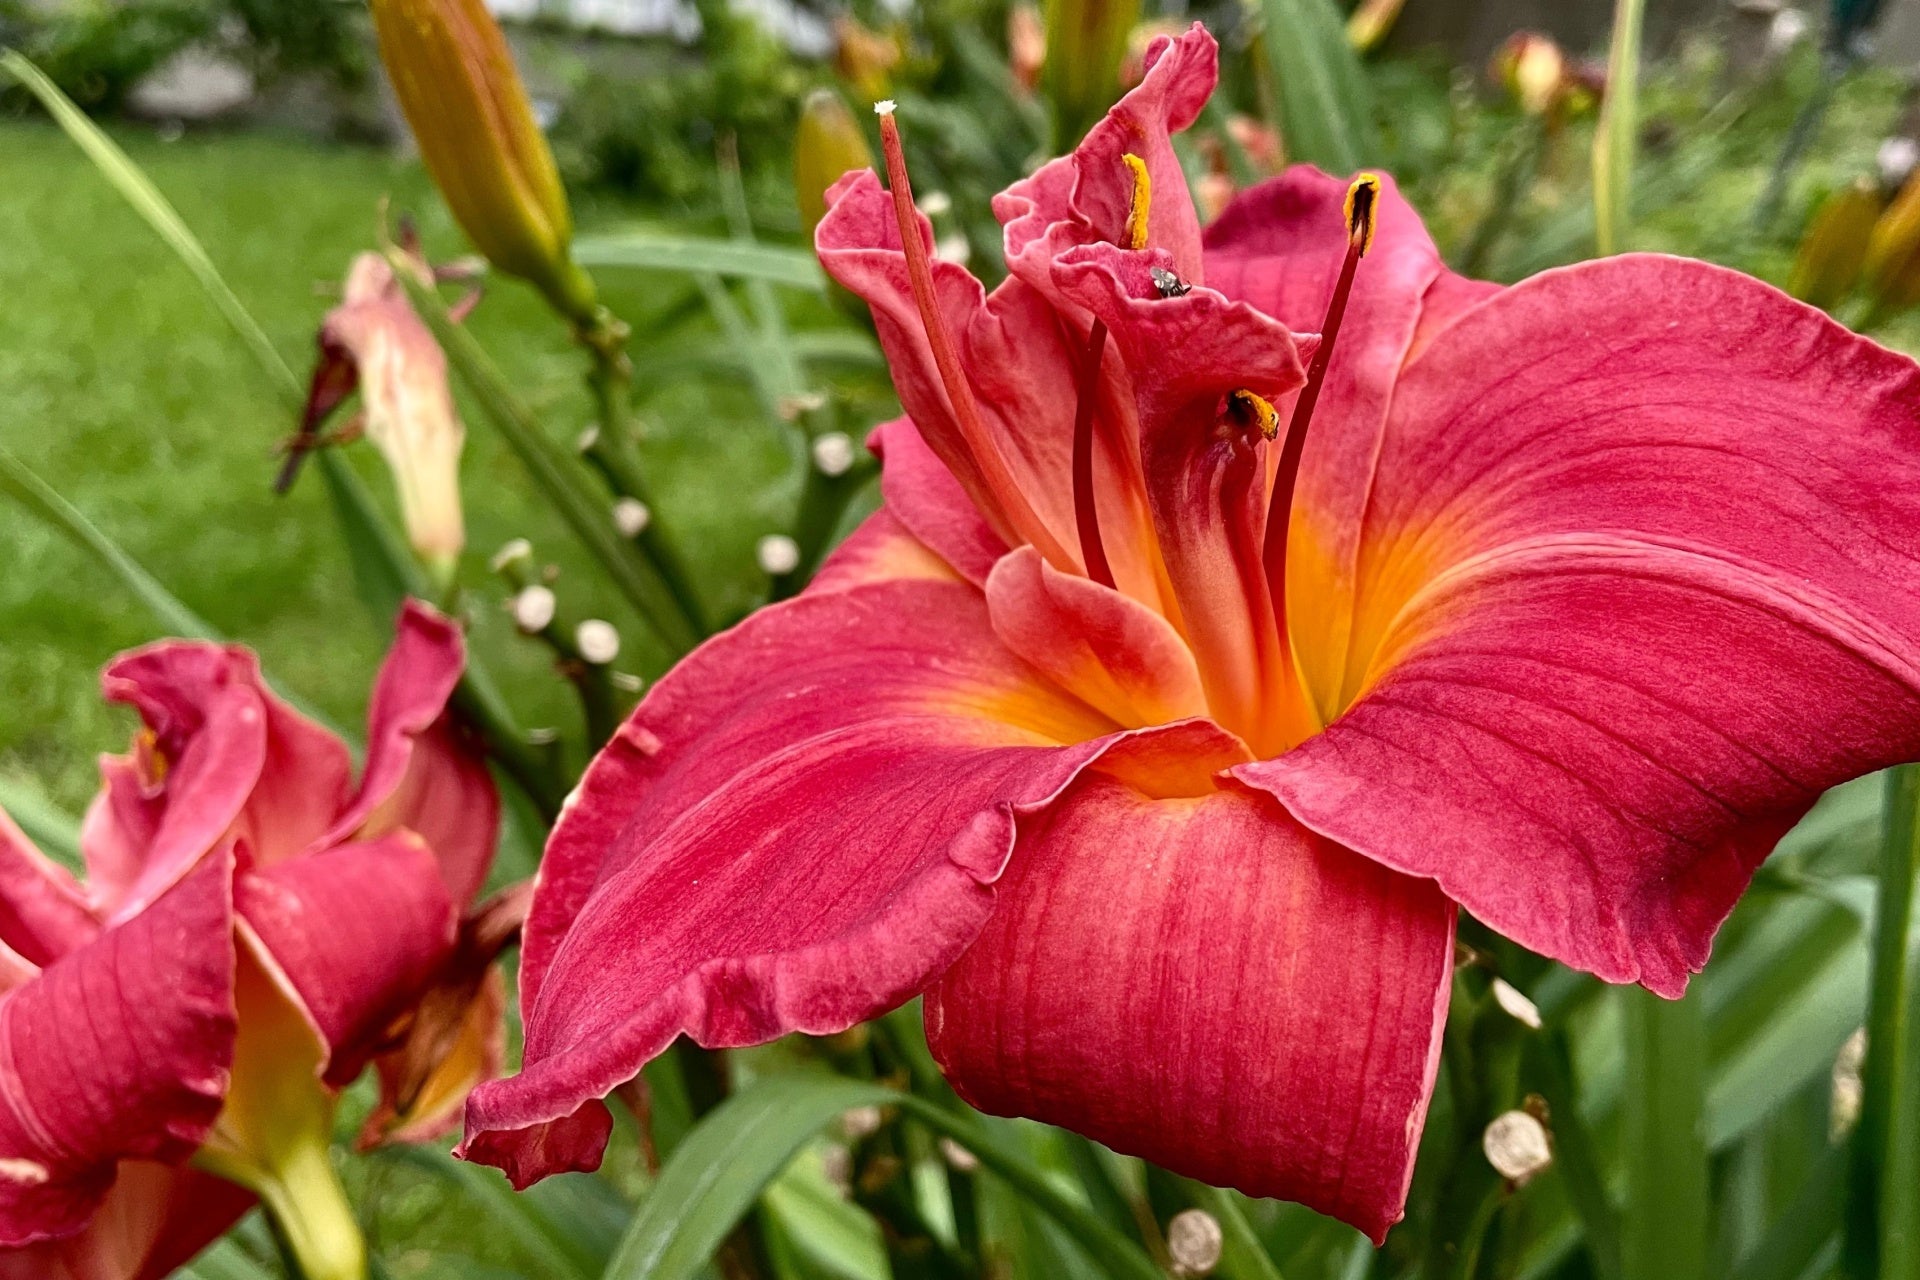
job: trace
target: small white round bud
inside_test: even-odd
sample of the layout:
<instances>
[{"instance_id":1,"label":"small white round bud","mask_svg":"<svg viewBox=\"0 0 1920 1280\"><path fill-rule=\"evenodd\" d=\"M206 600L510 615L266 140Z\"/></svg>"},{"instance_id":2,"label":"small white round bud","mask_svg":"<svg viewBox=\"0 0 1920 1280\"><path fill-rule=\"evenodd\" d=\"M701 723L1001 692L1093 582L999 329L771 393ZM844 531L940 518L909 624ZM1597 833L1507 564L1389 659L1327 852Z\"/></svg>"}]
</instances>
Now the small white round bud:
<instances>
[{"instance_id":1,"label":"small white round bud","mask_svg":"<svg viewBox=\"0 0 1920 1280\"><path fill-rule=\"evenodd\" d=\"M924 193L916 203L920 212L930 219L942 216L952 210L952 201L949 195L941 190L935 190Z\"/></svg>"},{"instance_id":2,"label":"small white round bud","mask_svg":"<svg viewBox=\"0 0 1920 1280\"><path fill-rule=\"evenodd\" d=\"M798 568L801 558L800 548L794 539L781 533L762 537L757 544L756 555L759 566L768 576L780 576L791 573Z\"/></svg>"},{"instance_id":3,"label":"small white round bud","mask_svg":"<svg viewBox=\"0 0 1920 1280\"><path fill-rule=\"evenodd\" d=\"M1893 191L1904 185L1916 168L1920 166L1920 143L1908 136L1894 135L1882 141L1876 151L1876 165L1882 187Z\"/></svg>"},{"instance_id":4,"label":"small white round bud","mask_svg":"<svg viewBox=\"0 0 1920 1280\"><path fill-rule=\"evenodd\" d=\"M852 440L846 433L836 431L823 434L813 441L811 449L813 463L819 472L828 477L838 477L848 472L855 462L855 452Z\"/></svg>"},{"instance_id":5,"label":"small white round bud","mask_svg":"<svg viewBox=\"0 0 1920 1280\"><path fill-rule=\"evenodd\" d=\"M575 644L582 658L595 665L604 665L610 663L618 656L621 645L621 638L616 628L609 622L599 619L589 619L580 623L575 630Z\"/></svg>"},{"instance_id":6,"label":"small white round bud","mask_svg":"<svg viewBox=\"0 0 1920 1280\"><path fill-rule=\"evenodd\" d=\"M937 260L955 265L964 266L969 262L971 254L971 245L965 233L956 232L938 239L934 247L933 255Z\"/></svg>"},{"instance_id":7,"label":"small white round bud","mask_svg":"<svg viewBox=\"0 0 1920 1280\"><path fill-rule=\"evenodd\" d=\"M1203 1277L1211 1273L1220 1261L1224 1244L1222 1228L1212 1215L1201 1209L1187 1209L1174 1216L1167 1225L1167 1248L1176 1275L1189 1278Z\"/></svg>"},{"instance_id":8,"label":"small white round bud","mask_svg":"<svg viewBox=\"0 0 1920 1280\"><path fill-rule=\"evenodd\" d=\"M1515 1109L1503 1113L1490 1122L1483 1134L1483 1152L1494 1169L1510 1182L1521 1186L1552 1163L1551 1143L1546 1128L1537 1117L1524 1110Z\"/></svg>"},{"instance_id":9,"label":"small white round bud","mask_svg":"<svg viewBox=\"0 0 1920 1280\"><path fill-rule=\"evenodd\" d=\"M598 443L601 429L597 423L590 423L576 438L575 446L577 451L584 454L591 451Z\"/></svg>"},{"instance_id":10,"label":"small white round bud","mask_svg":"<svg viewBox=\"0 0 1920 1280\"><path fill-rule=\"evenodd\" d=\"M883 1116L879 1106L862 1106L849 1109L840 1116L840 1128L846 1138L853 1141L869 1136L881 1127Z\"/></svg>"},{"instance_id":11,"label":"small white round bud","mask_svg":"<svg viewBox=\"0 0 1920 1280\"><path fill-rule=\"evenodd\" d=\"M1855 1030L1843 1044L1837 1055L1832 1071L1829 1124L1830 1137L1836 1142L1846 1137L1857 1126L1864 1098L1863 1070L1867 1047L1865 1027Z\"/></svg>"},{"instance_id":12,"label":"small white round bud","mask_svg":"<svg viewBox=\"0 0 1920 1280\"><path fill-rule=\"evenodd\" d=\"M558 605L553 590L538 584L528 586L516 594L510 602L510 610L516 627L524 633L535 634L544 630L553 620Z\"/></svg>"},{"instance_id":13,"label":"small white round bud","mask_svg":"<svg viewBox=\"0 0 1920 1280\"><path fill-rule=\"evenodd\" d=\"M639 536L650 524L652 514L646 504L632 497L621 497L613 504L612 515L616 529L623 537L632 538Z\"/></svg>"},{"instance_id":14,"label":"small white round bud","mask_svg":"<svg viewBox=\"0 0 1920 1280\"><path fill-rule=\"evenodd\" d=\"M516 538L507 542L494 554L489 563L493 572L500 573L513 564L525 562L531 560L533 552L530 542L524 538Z\"/></svg>"},{"instance_id":15,"label":"small white round bud","mask_svg":"<svg viewBox=\"0 0 1920 1280\"><path fill-rule=\"evenodd\" d=\"M949 1137L943 1137L939 1140L938 1147L942 1157L951 1168L962 1173L972 1173L980 1167L978 1157L968 1149Z\"/></svg>"},{"instance_id":16,"label":"small white round bud","mask_svg":"<svg viewBox=\"0 0 1920 1280\"><path fill-rule=\"evenodd\" d=\"M1538 1008L1528 997L1503 979L1495 977L1491 985L1492 993L1496 1002L1504 1012L1532 1030L1540 1030L1543 1024Z\"/></svg>"}]
</instances>

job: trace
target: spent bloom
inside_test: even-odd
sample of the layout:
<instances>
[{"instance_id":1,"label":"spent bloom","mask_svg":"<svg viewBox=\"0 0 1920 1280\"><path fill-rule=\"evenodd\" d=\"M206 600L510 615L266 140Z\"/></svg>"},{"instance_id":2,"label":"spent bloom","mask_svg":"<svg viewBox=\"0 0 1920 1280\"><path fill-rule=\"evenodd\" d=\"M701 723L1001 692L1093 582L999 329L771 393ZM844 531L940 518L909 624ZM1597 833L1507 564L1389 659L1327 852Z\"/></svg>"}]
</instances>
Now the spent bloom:
<instances>
[{"instance_id":1,"label":"spent bloom","mask_svg":"<svg viewBox=\"0 0 1920 1280\"><path fill-rule=\"evenodd\" d=\"M1380 1238L1400 1216L1440 1056L1459 906L1522 945L1609 980L1679 995L1760 861L1827 786L1920 753L1920 369L1763 284L1699 261L1633 254L1556 270L1505 289L1452 274L1390 179L1295 168L1244 193L1202 234L1169 135L1194 121L1216 81L1216 44L1200 27L1151 47L1146 76L1079 145L998 197L1010 279L992 291L932 255L888 117L888 185L866 171L837 183L815 241L829 274L869 302L907 416L876 431L885 502L803 593L710 642L658 683L590 769L553 835L527 925L520 986L528 1033L523 1073L474 1091L464 1151L526 1180L596 1162L610 1122L601 1100L683 1032L711 1047L838 1031L922 993L931 1050L959 1094L983 1110L1060 1124L1195 1178L1311 1205Z\"/></svg>"},{"instance_id":2,"label":"spent bloom","mask_svg":"<svg viewBox=\"0 0 1920 1280\"><path fill-rule=\"evenodd\" d=\"M280 701L263 683L253 654L236 646L169 640L116 658L103 677L108 698L133 706L144 722L128 755L102 759L103 785L83 824L84 883L42 855L0 814L0 1278L119 1280L167 1275L260 1199L314 1280L355 1277L365 1269L359 1238L328 1163L336 1091L373 1064L383 1087L364 1139L423 1139L443 1132L472 1084L498 1071L505 992L490 960L511 933L512 896L462 919L493 858L499 805L481 758L468 751L442 713L464 661L458 628L424 606L409 604L372 696L365 764L356 783L345 743Z\"/></svg>"}]
</instances>

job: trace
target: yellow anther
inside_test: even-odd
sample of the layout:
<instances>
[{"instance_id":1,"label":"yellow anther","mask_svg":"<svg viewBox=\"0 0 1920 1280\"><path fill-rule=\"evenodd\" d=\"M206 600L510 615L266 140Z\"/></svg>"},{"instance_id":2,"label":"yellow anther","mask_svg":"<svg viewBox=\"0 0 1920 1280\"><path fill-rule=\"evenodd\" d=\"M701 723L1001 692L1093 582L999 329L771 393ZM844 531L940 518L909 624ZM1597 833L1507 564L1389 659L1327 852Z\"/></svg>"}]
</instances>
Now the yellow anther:
<instances>
[{"instance_id":1,"label":"yellow anther","mask_svg":"<svg viewBox=\"0 0 1920 1280\"><path fill-rule=\"evenodd\" d=\"M1133 174L1133 187L1126 227L1127 248L1137 251L1145 249L1148 243L1148 219L1151 200L1151 179L1145 160L1128 152L1121 157Z\"/></svg>"},{"instance_id":2,"label":"yellow anther","mask_svg":"<svg viewBox=\"0 0 1920 1280\"><path fill-rule=\"evenodd\" d=\"M1269 401L1247 389L1236 389L1228 397L1230 411L1248 421L1257 427L1264 439L1272 442L1279 434L1279 420L1277 412Z\"/></svg>"},{"instance_id":3,"label":"yellow anther","mask_svg":"<svg viewBox=\"0 0 1920 1280\"><path fill-rule=\"evenodd\" d=\"M1370 249L1375 229L1380 181L1374 173L1362 173L1351 184L1345 197L1344 210L1349 230L1350 242L1362 256Z\"/></svg>"}]
</instances>

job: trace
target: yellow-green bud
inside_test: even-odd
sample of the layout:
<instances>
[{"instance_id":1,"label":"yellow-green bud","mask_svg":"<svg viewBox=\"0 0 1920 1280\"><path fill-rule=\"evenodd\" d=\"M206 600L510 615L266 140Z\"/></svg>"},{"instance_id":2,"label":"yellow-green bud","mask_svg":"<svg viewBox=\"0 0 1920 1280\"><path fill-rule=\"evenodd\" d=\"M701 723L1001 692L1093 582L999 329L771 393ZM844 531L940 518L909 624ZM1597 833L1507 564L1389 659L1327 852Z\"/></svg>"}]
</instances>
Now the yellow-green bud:
<instances>
[{"instance_id":1,"label":"yellow-green bud","mask_svg":"<svg viewBox=\"0 0 1920 1280\"><path fill-rule=\"evenodd\" d=\"M1045 0L1046 56L1041 77L1052 104L1056 123L1058 149L1070 149L1121 95L1120 70L1131 32L1140 15L1140 0Z\"/></svg>"},{"instance_id":2,"label":"yellow-green bud","mask_svg":"<svg viewBox=\"0 0 1920 1280\"><path fill-rule=\"evenodd\" d=\"M873 167L873 156L858 121L836 91L824 88L813 91L804 102L795 138L794 169L797 202L808 238L826 214L825 191L846 172Z\"/></svg>"},{"instance_id":3,"label":"yellow-green bud","mask_svg":"<svg viewBox=\"0 0 1920 1280\"><path fill-rule=\"evenodd\" d=\"M1349 16L1346 31L1349 43L1356 51L1369 52L1386 37L1404 6L1405 0L1362 0L1354 8Z\"/></svg>"},{"instance_id":4,"label":"yellow-green bud","mask_svg":"<svg viewBox=\"0 0 1920 1280\"><path fill-rule=\"evenodd\" d=\"M1861 270L1867 293L1871 300L1873 321L1920 303L1920 180L1911 177L1892 202L1873 224L1867 243Z\"/></svg>"},{"instance_id":5,"label":"yellow-green bud","mask_svg":"<svg viewBox=\"0 0 1920 1280\"><path fill-rule=\"evenodd\" d=\"M482 0L370 0L382 58L430 173L466 235L497 270L529 280L566 316L584 324L592 318L595 301L593 283L570 258L571 214L555 162L538 125L501 30Z\"/></svg>"},{"instance_id":6,"label":"yellow-green bud","mask_svg":"<svg viewBox=\"0 0 1920 1280\"><path fill-rule=\"evenodd\" d=\"M1884 204L1876 183L1864 178L1830 196L1818 209L1805 231L1788 284L1788 291L1795 297L1819 307L1830 308L1842 301L1852 290L1866 261L1870 241Z\"/></svg>"}]
</instances>

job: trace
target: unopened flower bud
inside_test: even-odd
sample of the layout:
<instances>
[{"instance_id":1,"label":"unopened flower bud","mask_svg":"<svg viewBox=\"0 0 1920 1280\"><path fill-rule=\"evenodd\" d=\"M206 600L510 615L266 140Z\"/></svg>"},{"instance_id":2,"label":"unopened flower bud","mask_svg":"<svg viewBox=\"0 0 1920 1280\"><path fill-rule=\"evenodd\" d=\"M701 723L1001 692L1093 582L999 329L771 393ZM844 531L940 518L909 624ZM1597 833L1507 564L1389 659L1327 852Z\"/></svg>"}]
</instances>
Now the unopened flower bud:
<instances>
[{"instance_id":1,"label":"unopened flower bud","mask_svg":"<svg viewBox=\"0 0 1920 1280\"><path fill-rule=\"evenodd\" d=\"M610 623L600 619L589 619L580 623L575 630L575 645L581 657L593 665L607 665L616 659L620 651L621 639L616 628Z\"/></svg>"},{"instance_id":2,"label":"unopened flower bud","mask_svg":"<svg viewBox=\"0 0 1920 1280\"><path fill-rule=\"evenodd\" d=\"M857 1141L878 1131L883 1121L883 1114L878 1106L862 1106L849 1109L840 1116L840 1128L843 1135L851 1141Z\"/></svg>"},{"instance_id":3,"label":"unopened flower bud","mask_svg":"<svg viewBox=\"0 0 1920 1280\"><path fill-rule=\"evenodd\" d=\"M496 573L502 573L511 567L528 563L532 560L533 550L531 542L524 538L515 538L502 545L489 562L491 570Z\"/></svg>"},{"instance_id":4,"label":"unopened flower bud","mask_svg":"<svg viewBox=\"0 0 1920 1280\"><path fill-rule=\"evenodd\" d=\"M822 87L808 95L802 109L794 143L794 174L797 202L808 239L826 214L825 191L848 171L873 168L873 156L858 120L837 92Z\"/></svg>"},{"instance_id":5,"label":"unopened flower bud","mask_svg":"<svg viewBox=\"0 0 1920 1280\"><path fill-rule=\"evenodd\" d=\"M1882 188L1888 191L1897 191L1920 165L1920 141L1905 135L1895 135L1884 139L1876 150L1875 165Z\"/></svg>"},{"instance_id":6,"label":"unopened flower bud","mask_svg":"<svg viewBox=\"0 0 1920 1280\"><path fill-rule=\"evenodd\" d=\"M939 1140L938 1148L943 1159L951 1168L960 1173L976 1172L980 1168L979 1157L950 1137L943 1137Z\"/></svg>"},{"instance_id":7,"label":"unopened flower bud","mask_svg":"<svg viewBox=\"0 0 1920 1280\"><path fill-rule=\"evenodd\" d=\"M757 545L756 554L759 566L767 575L777 577L792 573L800 565L801 553L798 544L789 536L776 534L763 537Z\"/></svg>"},{"instance_id":8,"label":"unopened flower bud","mask_svg":"<svg viewBox=\"0 0 1920 1280\"><path fill-rule=\"evenodd\" d=\"M1878 186L1870 179L1863 178L1829 197L1814 214L1802 239L1788 283L1788 291L1800 300L1829 309L1846 298L1860 277L1883 203Z\"/></svg>"},{"instance_id":9,"label":"unopened flower bud","mask_svg":"<svg viewBox=\"0 0 1920 1280\"><path fill-rule=\"evenodd\" d=\"M615 527L622 536L632 538L639 536L650 525L651 513L646 504L632 497L621 497L613 504L612 515Z\"/></svg>"},{"instance_id":10,"label":"unopened flower bud","mask_svg":"<svg viewBox=\"0 0 1920 1280\"><path fill-rule=\"evenodd\" d=\"M822 434L812 442L811 452L814 465L822 475L833 478L846 474L854 464L856 457L852 440L846 433L836 431Z\"/></svg>"},{"instance_id":11,"label":"unopened flower bud","mask_svg":"<svg viewBox=\"0 0 1920 1280\"><path fill-rule=\"evenodd\" d=\"M1551 1143L1545 1126L1537 1117L1525 1110L1514 1109L1497 1116L1483 1132L1483 1150L1488 1161L1500 1175L1516 1185L1523 1185L1552 1163Z\"/></svg>"},{"instance_id":12,"label":"unopened flower bud","mask_svg":"<svg viewBox=\"0 0 1920 1280\"><path fill-rule=\"evenodd\" d=\"M1494 54L1490 67L1494 79L1508 89L1524 112L1536 117L1545 115L1559 103L1568 83L1566 58L1559 46L1551 39L1537 32L1523 31L1512 35Z\"/></svg>"},{"instance_id":13,"label":"unopened flower bud","mask_svg":"<svg viewBox=\"0 0 1920 1280\"><path fill-rule=\"evenodd\" d=\"M1386 37L1404 6L1405 0L1362 0L1352 11L1348 19L1346 32L1349 44L1358 52L1371 51Z\"/></svg>"},{"instance_id":14,"label":"unopened flower bud","mask_svg":"<svg viewBox=\"0 0 1920 1280\"><path fill-rule=\"evenodd\" d=\"M1496 977L1491 984L1492 995L1499 1007L1511 1017L1533 1030L1539 1030L1543 1024L1538 1007L1524 994L1503 979Z\"/></svg>"},{"instance_id":15,"label":"unopened flower bud","mask_svg":"<svg viewBox=\"0 0 1920 1280\"><path fill-rule=\"evenodd\" d=\"M1860 271L1868 294L1872 300L1875 320L1905 309L1920 301L1920 173L1911 178L1873 225Z\"/></svg>"},{"instance_id":16,"label":"unopened flower bud","mask_svg":"<svg viewBox=\"0 0 1920 1280\"><path fill-rule=\"evenodd\" d=\"M1857 1126L1864 1098L1863 1071L1867 1048L1866 1030L1858 1027L1845 1041L1837 1055L1832 1069L1829 1123L1829 1136L1835 1143L1845 1138Z\"/></svg>"},{"instance_id":17,"label":"unopened flower bud","mask_svg":"<svg viewBox=\"0 0 1920 1280\"><path fill-rule=\"evenodd\" d=\"M536 584L524 588L513 597L510 603L510 611L516 627L525 634L537 634L551 624L557 609L557 600L551 588Z\"/></svg>"},{"instance_id":18,"label":"unopened flower bud","mask_svg":"<svg viewBox=\"0 0 1920 1280\"><path fill-rule=\"evenodd\" d=\"M1045 0L1045 59L1041 78L1053 106L1058 140L1063 147L1071 146L1112 105L1121 92L1120 67L1129 47L1129 37L1140 16L1140 0Z\"/></svg>"},{"instance_id":19,"label":"unopened flower bud","mask_svg":"<svg viewBox=\"0 0 1920 1280\"><path fill-rule=\"evenodd\" d=\"M466 235L496 269L532 282L567 317L583 323L592 316L596 299L591 281L570 258L571 214L559 174L499 27L482 0L370 0L381 56L430 174Z\"/></svg>"},{"instance_id":20,"label":"unopened flower bud","mask_svg":"<svg viewBox=\"0 0 1920 1280\"><path fill-rule=\"evenodd\" d=\"M1223 1232L1219 1223L1212 1215L1201 1209L1187 1209L1174 1216L1168 1223L1166 1233L1168 1253L1175 1275L1191 1279L1209 1275L1220 1262L1224 1244Z\"/></svg>"}]
</instances>

